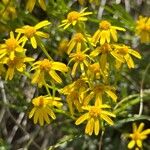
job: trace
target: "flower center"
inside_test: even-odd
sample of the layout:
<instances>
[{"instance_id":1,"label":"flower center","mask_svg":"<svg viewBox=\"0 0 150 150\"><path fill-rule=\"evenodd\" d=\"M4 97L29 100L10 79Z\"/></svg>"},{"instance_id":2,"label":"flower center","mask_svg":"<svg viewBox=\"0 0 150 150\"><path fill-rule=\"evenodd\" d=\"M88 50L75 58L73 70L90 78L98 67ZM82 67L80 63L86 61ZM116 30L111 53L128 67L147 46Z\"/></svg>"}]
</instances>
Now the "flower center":
<instances>
[{"instance_id":1,"label":"flower center","mask_svg":"<svg viewBox=\"0 0 150 150\"><path fill-rule=\"evenodd\" d=\"M94 87L94 91L97 95L97 93L102 93L104 90L104 86L102 85L98 85Z\"/></svg>"},{"instance_id":2,"label":"flower center","mask_svg":"<svg viewBox=\"0 0 150 150\"><path fill-rule=\"evenodd\" d=\"M78 52L75 57L76 61L83 62L84 58L85 60L85 55L79 52Z\"/></svg>"},{"instance_id":3,"label":"flower center","mask_svg":"<svg viewBox=\"0 0 150 150\"><path fill-rule=\"evenodd\" d=\"M80 33L76 33L74 36L74 40L77 42L82 42L84 40L84 36Z\"/></svg>"},{"instance_id":4,"label":"flower center","mask_svg":"<svg viewBox=\"0 0 150 150\"><path fill-rule=\"evenodd\" d=\"M100 72L100 68L99 63L95 63L95 64L90 65L89 69L93 72L96 73Z\"/></svg>"},{"instance_id":5,"label":"flower center","mask_svg":"<svg viewBox=\"0 0 150 150\"><path fill-rule=\"evenodd\" d=\"M24 34L29 38L33 37L36 32L36 29L35 28L31 26L27 26L27 28L25 28L25 33Z\"/></svg>"},{"instance_id":6,"label":"flower center","mask_svg":"<svg viewBox=\"0 0 150 150\"><path fill-rule=\"evenodd\" d=\"M133 135L133 140L135 140L135 141L140 139L141 135L140 136L139 132L135 132Z\"/></svg>"},{"instance_id":7,"label":"flower center","mask_svg":"<svg viewBox=\"0 0 150 150\"><path fill-rule=\"evenodd\" d=\"M100 21L99 28L103 30L107 30L110 29L111 25L108 21L105 20L101 22Z\"/></svg>"},{"instance_id":8,"label":"flower center","mask_svg":"<svg viewBox=\"0 0 150 150\"><path fill-rule=\"evenodd\" d=\"M150 25L143 24L145 25L142 26L142 30L146 31L147 33L149 31L150 33Z\"/></svg>"},{"instance_id":9,"label":"flower center","mask_svg":"<svg viewBox=\"0 0 150 150\"><path fill-rule=\"evenodd\" d=\"M128 47L124 47L124 48L119 49L119 54L124 55L126 55L127 54L129 50Z\"/></svg>"},{"instance_id":10,"label":"flower center","mask_svg":"<svg viewBox=\"0 0 150 150\"><path fill-rule=\"evenodd\" d=\"M52 65L52 61L51 63L48 59L44 59L42 62L41 60L40 67L41 70L50 71Z\"/></svg>"},{"instance_id":11,"label":"flower center","mask_svg":"<svg viewBox=\"0 0 150 150\"><path fill-rule=\"evenodd\" d=\"M73 11L71 12L67 15L67 19L71 24L73 21L77 21L80 16L80 13L76 12L77 11Z\"/></svg>"},{"instance_id":12,"label":"flower center","mask_svg":"<svg viewBox=\"0 0 150 150\"><path fill-rule=\"evenodd\" d=\"M14 51L18 44L17 43L16 39L12 38L11 38L7 40L6 41L7 49L11 51Z\"/></svg>"},{"instance_id":13,"label":"flower center","mask_svg":"<svg viewBox=\"0 0 150 150\"><path fill-rule=\"evenodd\" d=\"M102 48L102 53L109 53L111 50L111 46L107 43L106 43L102 45L101 50Z\"/></svg>"},{"instance_id":14,"label":"flower center","mask_svg":"<svg viewBox=\"0 0 150 150\"><path fill-rule=\"evenodd\" d=\"M90 116L95 118L99 116L101 111L100 108L98 108L94 106L93 105L89 112L89 114Z\"/></svg>"}]
</instances>

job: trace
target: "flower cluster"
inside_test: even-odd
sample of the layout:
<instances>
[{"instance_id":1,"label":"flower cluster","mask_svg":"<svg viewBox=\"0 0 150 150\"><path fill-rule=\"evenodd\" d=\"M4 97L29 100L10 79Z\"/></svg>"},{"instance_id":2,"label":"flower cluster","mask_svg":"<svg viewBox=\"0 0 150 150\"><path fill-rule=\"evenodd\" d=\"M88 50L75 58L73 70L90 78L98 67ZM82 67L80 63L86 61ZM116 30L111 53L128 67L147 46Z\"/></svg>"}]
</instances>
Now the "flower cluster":
<instances>
[{"instance_id":1,"label":"flower cluster","mask_svg":"<svg viewBox=\"0 0 150 150\"><path fill-rule=\"evenodd\" d=\"M62 21L61 27L67 28L72 25L73 35L67 45L67 53L70 59L68 64L71 69L71 75L73 79L72 83L64 87L59 93L65 94L68 105L71 114L77 117L79 117L74 124L79 125L84 122L87 122L85 129L85 133L91 135L94 133L97 135L99 134L100 130L104 128L104 121L109 125L113 125L114 123L111 117L115 118L116 116L113 112L112 103L116 104L117 100L116 88L110 84L109 80L109 76L111 76L111 72L112 68L118 70L124 65L122 64L127 64L128 68L133 68L135 67L133 59L131 56L141 59L141 55L139 53L123 43L118 43L118 35L117 31L126 31L124 28L111 25L110 21L104 20L100 21L98 30L92 35L87 34L84 28L85 26L84 21L87 21L88 17L84 17L93 13L90 12L84 13L85 9L84 9L79 12L73 11L68 14L66 19ZM82 28L80 28L82 22Z\"/></svg>"},{"instance_id":2,"label":"flower cluster","mask_svg":"<svg viewBox=\"0 0 150 150\"><path fill-rule=\"evenodd\" d=\"M114 23L107 20L99 20L98 29L91 34L86 32L86 21L88 21L88 16L94 14L91 12L86 12L87 8L85 8L80 11L72 11L68 13L67 18L63 20L59 26L61 32L65 32L65 30L70 33L69 37L62 39L58 47L58 54L62 57L64 53L69 57L63 61L68 63L67 65L62 62L56 61L50 56L50 52L46 48L44 39L49 39L49 32L43 32L42 29L49 26L51 23L47 20L39 22L35 25L25 25L15 29L15 33L11 31L10 33L10 37L0 44L0 65L1 71L6 69L5 78L6 79L12 80L16 73L28 73L31 83L38 88L45 88L47 93L41 96L41 94L31 100L32 104L31 110L29 113L29 118L33 118L35 124L39 123L42 127L45 123L49 124L51 121L56 119L56 112L62 112L63 100L67 107L67 114L73 118L76 125L85 124L85 133L89 135L93 134L97 135L109 125L114 125L114 120L117 114L114 113L113 108L116 104L118 99L117 92L117 85L111 77L115 78L114 72L117 73L125 66L130 69L135 67L134 58L142 59L140 53L124 43L120 43L119 36L119 32L124 33L127 29L112 24ZM140 124L139 129L134 123L133 128L133 134L128 135L132 139L128 146L129 150L130 149L137 145L136 149L142 147L142 140L144 140L150 132L149 129L142 132L144 125ZM150 41L150 19L146 17L140 17L137 23L136 32L140 37L142 42L146 43ZM46 11L46 0L27 0L26 9L31 13L37 2L42 9ZM42 56L37 57L36 62L33 56L29 57L27 56L28 46L34 51L40 49L46 56L46 58ZM97 4L99 0L89 0L89 3L93 3ZM30 65L29 72L26 72L26 67L27 63ZM67 84L63 88L62 86L64 77ZM87 2L83 0L77 0L82 5ZM49 31L48 28L44 31ZM60 94L64 95L61 98Z\"/></svg>"}]
</instances>

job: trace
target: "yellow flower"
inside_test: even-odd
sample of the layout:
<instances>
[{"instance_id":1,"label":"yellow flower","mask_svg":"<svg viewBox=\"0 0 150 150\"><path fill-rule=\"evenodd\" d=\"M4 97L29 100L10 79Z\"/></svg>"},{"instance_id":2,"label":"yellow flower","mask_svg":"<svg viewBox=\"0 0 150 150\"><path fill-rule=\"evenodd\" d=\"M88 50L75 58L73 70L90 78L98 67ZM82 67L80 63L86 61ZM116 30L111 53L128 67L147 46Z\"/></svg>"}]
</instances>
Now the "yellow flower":
<instances>
[{"instance_id":1,"label":"yellow flower","mask_svg":"<svg viewBox=\"0 0 150 150\"><path fill-rule=\"evenodd\" d=\"M93 57L99 56L99 62L102 72L106 71L106 67L109 59L109 55L111 54L112 48L110 44L106 43L102 45L97 47L96 49L91 52L90 56Z\"/></svg>"},{"instance_id":2,"label":"yellow flower","mask_svg":"<svg viewBox=\"0 0 150 150\"><path fill-rule=\"evenodd\" d=\"M105 74L103 74L99 63L95 62L97 63L90 64L88 67L87 74L88 78L92 80L95 79L100 79L101 74L102 76ZM105 73L106 73L106 72L105 71Z\"/></svg>"},{"instance_id":3,"label":"yellow flower","mask_svg":"<svg viewBox=\"0 0 150 150\"><path fill-rule=\"evenodd\" d=\"M74 35L68 44L68 54L70 54L72 50L76 47L76 51L79 52L80 52L82 47L84 47L85 49L86 43L87 41L82 33L78 33L74 34Z\"/></svg>"},{"instance_id":4,"label":"yellow flower","mask_svg":"<svg viewBox=\"0 0 150 150\"><path fill-rule=\"evenodd\" d=\"M75 11L70 12L67 16L67 19L63 20L61 25L60 26L60 27L65 26L63 28L65 29L69 27L71 25L75 26L76 24L80 22L88 20L86 19L88 18L84 16L86 16L92 14L92 12L83 12L88 8L85 8L79 12Z\"/></svg>"},{"instance_id":5,"label":"yellow flower","mask_svg":"<svg viewBox=\"0 0 150 150\"><path fill-rule=\"evenodd\" d=\"M67 95L66 99L68 104L69 109L72 116L74 114L74 110L77 109L80 113L82 110L82 108L81 108L83 104L84 94L88 87L87 84L85 80L81 78L79 78L79 79L70 84L66 86L62 89L61 88L60 93L65 94L63 95Z\"/></svg>"},{"instance_id":6,"label":"yellow flower","mask_svg":"<svg viewBox=\"0 0 150 150\"><path fill-rule=\"evenodd\" d=\"M95 85L91 90L90 88L90 91L84 99L84 101L83 105L85 105L85 106L89 104L89 103L94 97L96 104L97 102L98 101L102 101L103 99L104 94L105 94L110 97L111 97L114 102L118 101L117 100L117 95L115 93L115 88L111 86L102 84L97 84L99 85Z\"/></svg>"},{"instance_id":7,"label":"yellow flower","mask_svg":"<svg viewBox=\"0 0 150 150\"><path fill-rule=\"evenodd\" d=\"M15 39L14 34L11 30L10 34L10 38L6 40L5 39L5 43L0 45L0 59L4 58L5 57L9 57L12 61L16 55L17 57L17 54L20 55L20 53L24 53L25 51L25 49L20 45L18 44L21 44L22 40L18 38L20 37L19 33L18 35Z\"/></svg>"},{"instance_id":8,"label":"yellow flower","mask_svg":"<svg viewBox=\"0 0 150 150\"><path fill-rule=\"evenodd\" d=\"M80 51L75 53L72 53L68 56L71 58L69 62L69 65L73 60L75 62L72 69L71 75L74 77L75 77L76 71L78 66L80 66L81 73L84 75L85 75L85 67L88 67L89 63L87 59L91 59L90 58L87 53L86 55L85 53L86 53L88 49L85 50L81 52Z\"/></svg>"},{"instance_id":9,"label":"yellow flower","mask_svg":"<svg viewBox=\"0 0 150 150\"><path fill-rule=\"evenodd\" d=\"M82 123L86 120L87 120L86 128L85 129L85 133L91 135L94 131L95 135L98 135L100 130L101 125L101 121L103 120L107 122L109 125L113 125L114 124L111 118L109 117L115 117L115 115L111 112L105 110L103 109L110 108L110 106L105 104L102 104L100 101L99 103L95 103L95 105L93 106L88 105L88 106L83 107L83 110L89 111L88 112L82 115L76 120L75 124L78 125Z\"/></svg>"},{"instance_id":10,"label":"yellow flower","mask_svg":"<svg viewBox=\"0 0 150 150\"><path fill-rule=\"evenodd\" d=\"M24 63L34 61L34 59L30 57L22 56L19 57L14 57L14 58L12 61L10 58L6 58L0 62L0 63L5 64L9 67L8 68L6 74L5 80L10 79L8 80L12 80L12 79L14 76L15 70L19 71L17 72L21 72L25 71L26 67L26 64Z\"/></svg>"},{"instance_id":11,"label":"yellow flower","mask_svg":"<svg viewBox=\"0 0 150 150\"><path fill-rule=\"evenodd\" d=\"M54 119L52 120L56 119L55 113L52 111L55 110L55 107L60 108L61 108L63 104L59 101L62 100L58 97L42 96L41 96L34 98L32 101L33 106L34 106L30 112L29 114L29 118L32 118L33 116L34 124L37 124L39 122L40 125L43 126L45 121L48 125L50 122L50 118Z\"/></svg>"},{"instance_id":12,"label":"yellow flower","mask_svg":"<svg viewBox=\"0 0 150 150\"><path fill-rule=\"evenodd\" d=\"M39 37L48 38L49 36L50 35L41 31L38 31L39 29L45 26L50 25L50 22L46 20L44 21L42 21L37 24L34 26L32 26L26 25L21 28L16 29L15 33L16 32L22 34L24 34L22 38L21 38L24 43L25 44L27 40L30 40L32 46L35 50L37 47L37 42L36 40L38 40L35 38Z\"/></svg>"},{"instance_id":13,"label":"yellow flower","mask_svg":"<svg viewBox=\"0 0 150 150\"><path fill-rule=\"evenodd\" d=\"M131 56L132 55L136 57L137 58L141 59L141 55L136 51L132 49L128 46L124 45L114 45L114 49L111 53L112 56L113 54L114 59L115 57L117 61L116 62L116 66L118 69L121 65L121 64L126 62L129 68L133 68L135 67L134 62Z\"/></svg>"},{"instance_id":14,"label":"yellow flower","mask_svg":"<svg viewBox=\"0 0 150 150\"><path fill-rule=\"evenodd\" d=\"M68 69L66 65L60 62L50 61L47 59L46 59L39 61L35 62L32 66L32 69L30 70L35 70L35 73L33 74L32 81L33 84L38 83L38 86L41 87L46 84L45 77L46 79L46 75L51 76L53 80L54 79L57 83L61 83L62 81L62 80L56 72L57 71L59 71L63 73L68 71Z\"/></svg>"},{"instance_id":15,"label":"yellow flower","mask_svg":"<svg viewBox=\"0 0 150 150\"><path fill-rule=\"evenodd\" d=\"M26 9L30 11L28 12L33 12L31 11L35 8L34 7L37 0L28 0L26 5ZM45 11L46 9L46 1L44 0L38 0L38 2L41 8Z\"/></svg>"},{"instance_id":16,"label":"yellow flower","mask_svg":"<svg viewBox=\"0 0 150 150\"><path fill-rule=\"evenodd\" d=\"M136 23L136 34L140 36L141 43L150 43L150 17L147 17L139 16L139 18Z\"/></svg>"},{"instance_id":17,"label":"yellow flower","mask_svg":"<svg viewBox=\"0 0 150 150\"><path fill-rule=\"evenodd\" d=\"M117 31L116 30L126 31L125 30L125 29L120 27L114 26L111 25L111 23L105 20L101 21L99 24L99 28L94 34L92 39L94 44L97 44L98 40L99 41L101 46L102 45L105 43L110 43L110 40L113 39L116 43L118 39L117 35Z\"/></svg>"},{"instance_id":18,"label":"yellow flower","mask_svg":"<svg viewBox=\"0 0 150 150\"><path fill-rule=\"evenodd\" d=\"M128 148L131 149L135 147L135 150L140 150L142 147L143 140L147 138L148 136L149 133L150 135L150 129L143 130L144 126L144 123L140 123L139 127L137 127L137 126L134 122L132 126L133 126L133 133L131 133L127 136L130 138L131 138L131 140L128 145Z\"/></svg>"}]
</instances>

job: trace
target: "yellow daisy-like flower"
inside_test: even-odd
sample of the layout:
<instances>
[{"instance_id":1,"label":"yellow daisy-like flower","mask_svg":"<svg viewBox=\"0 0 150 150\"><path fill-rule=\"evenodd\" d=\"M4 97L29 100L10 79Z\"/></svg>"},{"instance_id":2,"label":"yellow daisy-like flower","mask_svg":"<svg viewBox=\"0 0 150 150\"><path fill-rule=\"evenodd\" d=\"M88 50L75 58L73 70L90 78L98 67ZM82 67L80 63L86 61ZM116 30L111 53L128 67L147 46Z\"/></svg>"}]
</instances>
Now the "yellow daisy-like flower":
<instances>
[{"instance_id":1,"label":"yellow daisy-like flower","mask_svg":"<svg viewBox=\"0 0 150 150\"><path fill-rule=\"evenodd\" d=\"M25 52L25 48L24 50L23 45L22 46L20 45L22 41L23 40L19 39L20 35L18 33L18 35L15 39L14 34L11 30L10 34L10 38L6 40L5 39L5 43L0 45L0 59L1 59L5 57L9 57L12 61L15 57L16 56L18 55L16 54L20 55L18 54L23 53Z\"/></svg>"},{"instance_id":2,"label":"yellow daisy-like flower","mask_svg":"<svg viewBox=\"0 0 150 150\"><path fill-rule=\"evenodd\" d=\"M116 68L120 68L121 64L126 62L129 68L134 68L135 66L134 62L131 56L132 55L139 59L141 59L141 55L136 51L132 49L128 46L124 45L114 45L114 49L111 53L111 55L113 55L116 59L117 60L116 63Z\"/></svg>"},{"instance_id":3,"label":"yellow daisy-like flower","mask_svg":"<svg viewBox=\"0 0 150 150\"><path fill-rule=\"evenodd\" d=\"M90 55L91 57L95 57L99 56L99 62L102 72L106 71L106 67L109 59L109 55L111 54L112 48L111 44L106 43L98 47L94 50L92 51Z\"/></svg>"},{"instance_id":4,"label":"yellow daisy-like flower","mask_svg":"<svg viewBox=\"0 0 150 150\"><path fill-rule=\"evenodd\" d=\"M61 98L57 97L44 96L41 96L37 97L32 100L32 104L34 105L33 109L31 110L29 114L29 118L32 118L33 117L34 124L37 124L39 122L40 125L43 126L45 121L48 125L50 122L50 118L54 119L52 120L56 119L55 113L53 112L55 109L55 107L60 109L61 108L63 104L60 102Z\"/></svg>"},{"instance_id":5,"label":"yellow daisy-like flower","mask_svg":"<svg viewBox=\"0 0 150 150\"><path fill-rule=\"evenodd\" d=\"M31 11L35 8L34 7L37 0L28 0L26 5L26 9L30 12L33 12ZM41 8L45 11L46 9L46 0L38 0L38 2Z\"/></svg>"},{"instance_id":6,"label":"yellow daisy-like flower","mask_svg":"<svg viewBox=\"0 0 150 150\"><path fill-rule=\"evenodd\" d=\"M68 54L70 54L72 50L76 47L76 51L80 52L82 47L86 48L84 47L86 47L86 43L87 41L83 34L81 33L78 33L74 34L74 35L68 44Z\"/></svg>"},{"instance_id":7,"label":"yellow daisy-like flower","mask_svg":"<svg viewBox=\"0 0 150 150\"><path fill-rule=\"evenodd\" d=\"M88 66L87 74L88 78L92 79L90 80L96 79L100 79L101 74L102 76L105 74L103 74L99 63L95 63Z\"/></svg>"},{"instance_id":8,"label":"yellow daisy-like flower","mask_svg":"<svg viewBox=\"0 0 150 150\"><path fill-rule=\"evenodd\" d=\"M150 129L143 130L144 126L144 123L140 123L139 127L137 127L137 126L134 122L132 126L133 126L133 133L131 133L127 136L130 138L131 138L131 140L128 145L129 150L130 149L133 149L135 146L135 150L140 150L142 147L143 140L145 140L148 136L149 133L150 135Z\"/></svg>"},{"instance_id":9,"label":"yellow daisy-like flower","mask_svg":"<svg viewBox=\"0 0 150 150\"><path fill-rule=\"evenodd\" d=\"M5 80L8 80L6 79L12 80L14 76L15 72L16 69L18 72L22 72L25 71L26 67L26 64L24 63L34 61L34 59L30 57L22 56L19 57L14 57L14 59L12 60L9 58L7 58L3 59L0 63L5 64L9 67L8 68L6 74Z\"/></svg>"},{"instance_id":10,"label":"yellow daisy-like flower","mask_svg":"<svg viewBox=\"0 0 150 150\"><path fill-rule=\"evenodd\" d=\"M110 40L113 39L116 43L118 39L117 32L116 30L125 31L125 29L120 27L114 26L111 25L111 23L105 20L101 21L99 24L99 28L94 34L92 40L94 44L97 44L99 41L101 46L102 45L105 43L110 43Z\"/></svg>"},{"instance_id":11,"label":"yellow daisy-like flower","mask_svg":"<svg viewBox=\"0 0 150 150\"><path fill-rule=\"evenodd\" d=\"M103 95L105 95L105 94L110 97L111 97L114 102L118 101L117 100L117 95L115 93L115 88L111 86L102 84L97 84L99 85L95 85L90 91L84 99L84 101L83 105L85 105L85 106L89 104L89 103L94 97L95 101L95 102L100 101L104 100L103 99Z\"/></svg>"},{"instance_id":12,"label":"yellow daisy-like flower","mask_svg":"<svg viewBox=\"0 0 150 150\"><path fill-rule=\"evenodd\" d=\"M141 43L150 43L150 17L146 17L140 16L136 23L136 34L140 36Z\"/></svg>"},{"instance_id":13,"label":"yellow daisy-like flower","mask_svg":"<svg viewBox=\"0 0 150 150\"><path fill-rule=\"evenodd\" d=\"M66 98L70 112L73 116L74 113L74 110L77 109L80 113L82 110L82 108L81 108L83 104L84 94L88 87L86 81L84 79L80 78L79 79L70 84L66 86L62 89L60 90L60 94L61 93L68 96Z\"/></svg>"},{"instance_id":14,"label":"yellow daisy-like flower","mask_svg":"<svg viewBox=\"0 0 150 150\"><path fill-rule=\"evenodd\" d=\"M78 125L82 123L86 120L87 120L86 128L85 129L85 133L91 135L94 131L95 135L98 135L100 130L101 125L101 121L104 120L110 125L113 125L114 124L111 118L109 117L115 117L115 115L111 112L104 110L104 109L108 108L112 108L109 105L103 104L99 101L97 104L96 102L94 106L87 105L89 106L81 107L84 109L82 110L88 111L88 112L82 115L76 120L75 124Z\"/></svg>"},{"instance_id":15,"label":"yellow daisy-like flower","mask_svg":"<svg viewBox=\"0 0 150 150\"><path fill-rule=\"evenodd\" d=\"M80 66L80 69L83 75L85 74L85 67L88 67L89 64L88 59L90 59L89 55L87 54L86 53L88 49L85 50L81 52L80 51L75 53L72 53L68 56L71 58L69 62L69 65L72 61L75 62L72 69L71 74L74 78L75 77L76 71L78 66Z\"/></svg>"},{"instance_id":16,"label":"yellow daisy-like flower","mask_svg":"<svg viewBox=\"0 0 150 150\"><path fill-rule=\"evenodd\" d=\"M41 60L36 62L32 65L32 69L30 70L35 70L35 73L33 74L32 81L33 84L38 83L38 86L41 87L44 85L46 85L46 80L45 82L46 75L51 76L53 80L54 79L57 83L62 83L62 80L56 72L57 71L59 71L63 73L68 71L68 69L66 65L60 62L50 61L47 59L43 59L45 60Z\"/></svg>"},{"instance_id":17,"label":"yellow daisy-like flower","mask_svg":"<svg viewBox=\"0 0 150 150\"><path fill-rule=\"evenodd\" d=\"M79 12L75 11L70 12L67 16L67 19L63 20L61 25L60 26L60 27L65 26L62 28L66 29L71 25L75 26L75 25L79 22L87 21L87 17L84 17L93 13L91 12L83 12L88 8L85 8Z\"/></svg>"},{"instance_id":18,"label":"yellow daisy-like flower","mask_svg":"<svg viewBox=\"0 0 150 150\"><path fill-rule=\"evenodd\" d=\"M24 43L25 44L27 40L30 40L32 46L35 50L37 47L37 37L39 37L48 38L49 36L50 35L41 31L38 31L39 29L44 27L51 24L50 23L48 20L44 20L46 21L42 21L40 22L34 26L32 26L26 25L21 28L16 29L15 33L16 32L22 34L24 34L22 38L21 38Z\"/></svg>"}]
</instances>

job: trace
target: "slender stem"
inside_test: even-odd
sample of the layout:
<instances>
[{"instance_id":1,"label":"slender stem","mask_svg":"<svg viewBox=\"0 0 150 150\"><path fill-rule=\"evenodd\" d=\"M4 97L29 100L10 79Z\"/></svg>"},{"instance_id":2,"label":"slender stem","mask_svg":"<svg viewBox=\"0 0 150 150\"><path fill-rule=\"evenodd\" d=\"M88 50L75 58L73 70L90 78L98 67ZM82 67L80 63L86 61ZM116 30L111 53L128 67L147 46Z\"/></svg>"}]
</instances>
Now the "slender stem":
<instances>
[{"instance_id":1,"label":"slender stem","mask_svg":"<svg viewBox=\"0 0 150 150\"><path fill-rule=\"evenodd\" d=\"M102 150L102 143L104 132L104 131L103 129L100 137L99 146L99 150Z\"/></svg>"},{"instance_id":2,"label":"slender stem","mask_svg":"<svg viewBox=\"0 0 150 150\"><path fill-rule=\"evenodd\" d=\"M146 75L148 70L150 66L150 64L148 64L144 72L141 84L140 91L140 103L139 114L137 115L141 116L143 111L143 87Z\"/></svg>"},{"instance_id":3,"label":"slender stem","mask_svg":"<svg viewBox=\"0 0 150 150\"><path fill-rule=\"evenodd\" d=\"M54 60L52 58L47 51L42 41L42 40L37 37L36 36L38 43L38 44L41 49L47 57L49 60Z\"/></svg>"}]
</instances>

